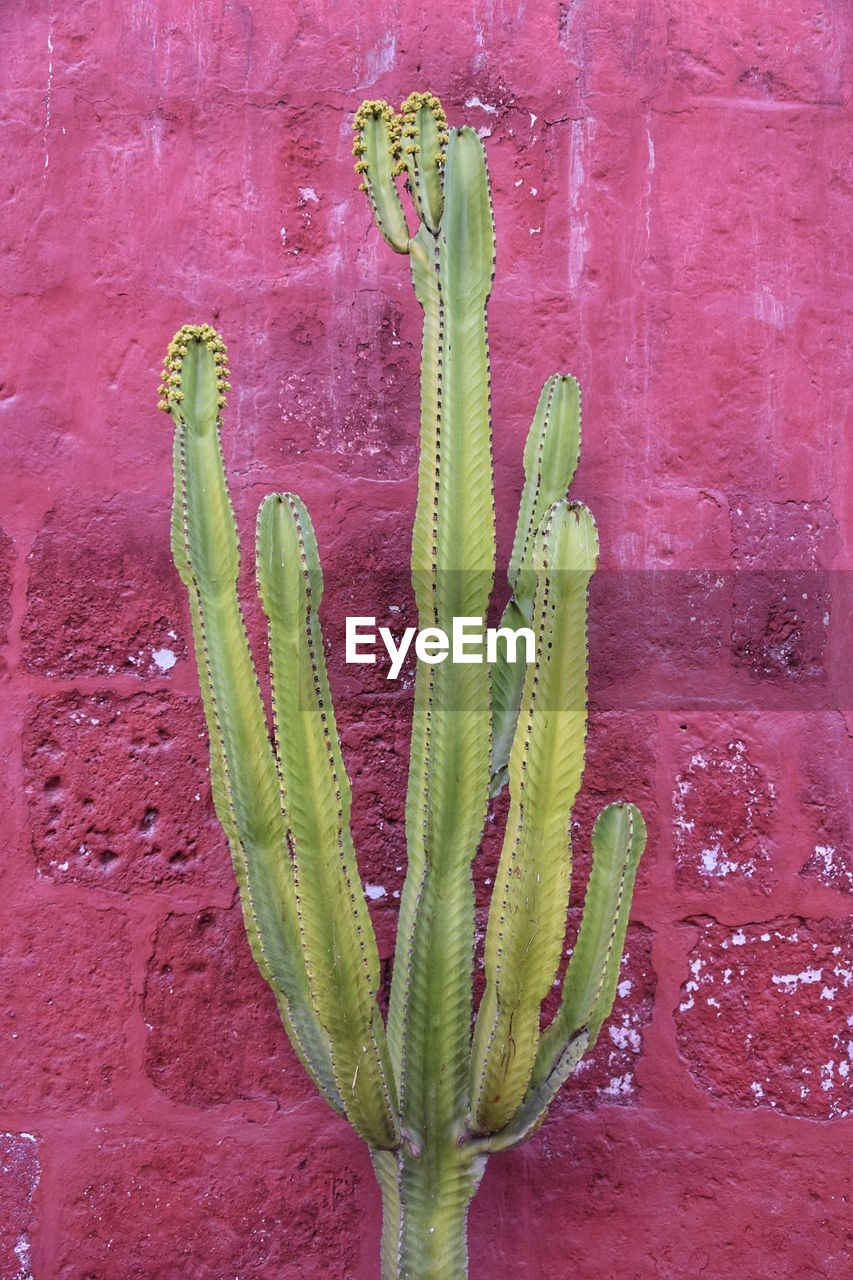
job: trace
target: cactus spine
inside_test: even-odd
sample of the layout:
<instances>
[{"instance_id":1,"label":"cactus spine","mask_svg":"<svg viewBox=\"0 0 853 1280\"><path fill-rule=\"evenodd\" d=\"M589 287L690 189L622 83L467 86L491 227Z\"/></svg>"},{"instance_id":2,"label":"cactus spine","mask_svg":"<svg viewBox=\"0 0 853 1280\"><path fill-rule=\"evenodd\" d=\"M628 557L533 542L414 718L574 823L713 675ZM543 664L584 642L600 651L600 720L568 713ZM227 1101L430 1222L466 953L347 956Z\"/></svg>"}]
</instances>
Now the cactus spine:
<instances>
[{"instance_id":1,"label":"cactus spine","mask_svg":"<svg viewBox=\"0 0 853 1280\"><path fill-rule=\"evenodd\" d=\"M537 1129L558 1089L593 1042L613 1003L637 863L646 840L642 816L629 804L609 805L597 819L583 917L555 1020L540 1034L540 1005L558 973L571 876L570 815L582 778L586 729L587 589L599 549L594 521L586 508L565 498L580 452L580 395L574 379L555 374L542 389L524 455L525 479L509 572L512 595L501 625L533 628L536 659L528 666L500 648L495 666L447 662L418 665L406 813L408 868L402 896L387 1029L377 1008L378 960L349 830L350 790L336 731L318 618L323 578L310 517L296 495L272 494L261 505L257 528L257 584L268 626L274 730L271 743L237 594L239 551L220 446L220 422L229 383L224 343L210 325L184 325L169 347L159 396L175 422L172 552L188 593L203 703L210 736L213 803L230 842L251 951L277 999L287 1033L320 1092L368 1144L383 1198L382 1280L462 1280L467 1274L466 1214L490 1153L516 1145ZM354 117L356 167L380 233L395 251L409 256L414 289L423 311L420 454L411 572L421 628L452 630L454 617L485 619L495 571L487 306L494 270L494 229L483 144L470 127L450 130L438 99L421 93L409 96L398 114L385 102L365 102ZM511 805L486 933L484 995L473 1023L474 893L471 866L482 835L488 799L508 783ZM418 226L412 235L397 180L402 176Z\"/></svg>"}]
</instances>

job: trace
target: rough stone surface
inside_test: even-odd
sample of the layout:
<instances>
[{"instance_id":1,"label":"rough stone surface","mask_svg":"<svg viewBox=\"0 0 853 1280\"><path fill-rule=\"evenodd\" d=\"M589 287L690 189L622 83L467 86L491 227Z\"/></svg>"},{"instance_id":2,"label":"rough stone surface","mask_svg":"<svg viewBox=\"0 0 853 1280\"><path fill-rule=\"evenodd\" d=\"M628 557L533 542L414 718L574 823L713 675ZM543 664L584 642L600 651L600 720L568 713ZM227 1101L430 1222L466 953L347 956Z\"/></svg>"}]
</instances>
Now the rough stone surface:
<instances>
[{"instance_id":1,"label":"rough stone surface","mask_svg":"<svg viewBox=\"0 0 853 1280\"><path fill-rule=\"evenodd\" d=\"M13 579L14 551L14 544L10 538L0 530L0 649L6 644L8 637L8 629L12 614L10 597ZM0 664L4 661L0 654Z\"/></svg>"},{"instance_id":2,"label":"rough stone surface","mask_svg":"<svg viewBox=\"0 0 853 1280\"><path fill-rule=\"evenodd\" d=\"M679 746L679 767L675 777L672 808L677 880L683 885L707 890L715 883L739 880L768 893L777 882L771 838L777 788L768 771L753 760L747 740L728 723L704 715L685 728Z\"/></svg>"},{"instance_id":3,"label":"rough stone surface","mask_svg":"<svg viewBox=\"0 0 853 1280\"><path fill-rule=\"evenodd\" d=\"M4 1105L37 1117L44 1112L72 1112L81 1108L110 1106L125 1086L132 1066L128 1059L127 1027L131 1006L131 953L127 925L119 911L54 903L48 906L3 912L3 936L7 939L0 960L3 992L12 993L0 1011L0 1071L3 1081Z\"/></svg>"},{"instance_id":4,"label":"rough stone surface","mask_svg":"<svg viewBox=\"0 0 853 1280\"><path fill-rule=\"evenodd\" d=\"M700 936L690 955L690 977L683 986L677 1019L679 1048L695 1077L717 1097L740 1107L772 1107L790 1115L827 1120L853 1112L853 931L850 921L812 921L789 917L764 924L748 924L733 930L709 920L699 922Z\"/></svg>"},{"instance_id":5,"label":"rough stone surface","mask_svg":"<svg viewBox=\"0 0 853 1280\"><path fill-rule=\"evenodd\" d=\"M575 869L568 951L588 874L590 826L600 806L619 797L640 802L650 827L615 1013L534 1142L491 1163L471 1216L471 1280L659 1280L847 1280L851 1258L846 923L853 880L849 352L852 9L829 0L701 0L376 3L349 7L316 0L213 4L66 4L0 4L4 129L0 289L8 348L0 381L0 472L5 500L0 541L0 788L4 819L0 968L0 1234L0 1280L345 1280L376 1280L379 1202L365 1151L302 1079L244 939L226 844L213 819L186 605L169 557L170 427L153 408L161 351L181 322L212 319L228 338L234 385L223 442L244 549L251 549L257 504L271 489L299 491L311 510L325 567L325 645L353 796L353 822L382 964L381 1004L386 1003L404 862L404 804L413 666L393 685L384 666L345 665L345 617L364 613L397 630L414 620L407 568L416 485L420 319L406 263L379 240L351 170L351 116L359 101L429 87L484 139L490 166L499 251L489 317L499 564L509 558L526 431L543 380L556 369L576 373L584 390L584 447L572 495L591 504L602 550L592 594L589 755L572 829ZM474 868L480 949L507 805L495 803ZM252 644L263 665L263 624L246 555L241 580Z\"/></svg>"},{"instance_id":6,"label":"rough stone surface","mask_svg":"<svg viewBox=\"0 0 853 1280\"><path fill-rule=\"evenodd\" d=\"M275 1276L285 1280L346 1280L355 1273L362 1248L359 1203L362 1181L371 1175L364 1159L354 1160L341 1130L325 1138L320 1124L313 1142L303 1146L299 1133L280 1126L253 1136L215 1129L201 1138L108 1131L85 1147L63 1172L62 1211L72 1227L56 1254L56 1280L81 1280L85 1276L134 1280L166 1280L178 1271L184 1275L233 1276L254 1280Z\"/></svg>"},{"instance_id":7,"label":"rough stone surface","mask_svg":"<svg viewBox=\"0 0 853 1280\"><path fill-rule=\"evenodd\" d=\"M23 628L25 661L32 670L51 676L95 676L128 673L144 678L160 678L173 670L179 660L186 660L186 646L177 629L183 623L183 602L169 562L168 529L163 527L162 509L117 503L113 509L67 508L59 504L48 513L44 529L35 540L29 559L28 607Z\"/></svg>"},{"instance_id":8,"label":"rough stone surface","mask_svg":"<svg viewBox=\"0 0 853 1280\"><path fill-rule=\"evenodd\" d=\"M239 907L229 911L205 910L194 915L170 915L158 929L147 968L142 1010L147 1032L145 1063L147 1073L162 1092L176 1101L199 1108L246 1099L262 1100L286 1111L314 1093L284 1034L273 995L252 961Z\"/></svg>"},{"instance_id":9,"label":"rough stone surface","mask_svg":"<svg viewBox=\"0 0 853 1280\"><path fill-rule=\"evenodd\" d=\"M102 692L90 695L68 693L36 703L25 727L26 783L36 864L40 874L56 882L95 886L119 892L164 883L229 881L227 845L214 817L207 774L207 743L197 702L170 694L142 693L128 697Z\"/></svg>"},{"instance_id":10,"label":"rough stone surface","mask_svg":"<svg viewBox=\"0 0 853 1280\"><path fill-rule=\"evenodd\" d=\"M33 1220L32 1198L40 1179L37 1139L31 1134L0 1133L0 1275L11 1280L27 1280L31 1275L31 1248L30 1231Z\"/></svg>"}]
</instances>

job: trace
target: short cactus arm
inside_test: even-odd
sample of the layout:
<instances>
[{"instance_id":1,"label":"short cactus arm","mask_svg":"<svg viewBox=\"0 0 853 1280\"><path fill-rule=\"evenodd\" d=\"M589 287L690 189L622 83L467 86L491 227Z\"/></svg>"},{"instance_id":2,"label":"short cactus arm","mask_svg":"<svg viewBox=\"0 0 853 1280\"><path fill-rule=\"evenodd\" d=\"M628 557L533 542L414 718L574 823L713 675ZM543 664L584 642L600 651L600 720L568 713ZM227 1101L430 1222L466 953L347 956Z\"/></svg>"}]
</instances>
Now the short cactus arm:
<instances>
[{"instance_id":1,"label":"short cactus arm","mask_svg":"<svg viewBox=\"0 0 853 1280\"><path fill-rule=\"evenodd\" d=\"M350 830L351 790L340 751L318 615L324 581L309 512L294 494L274 494L265 499L259 511L257 534L257 570L259 593L268 622L276 748L294 878L299 928L310 993L321 1024L329 1037L335 1079L349 1119L356 1131L374 1148L394 1148L400 1140L384 1027L376 999L379 977L378 952L360 881Z\"/></svg>"},{"instance_id":2,"label":"short cactus arm","mask_svg":"<svg viewBox=\"0 0 853 1280\"><path fill-rule=\"evenodd\" d=\"M549 509L530 557L530 573L538 578L532 619L536 638L535 664L528 666L509 766L511 806L489 917L485 955L486 988L477 1018L472 1068L472 1130L488 1134L502 1129L515 1114L528 1088L539 1038L539 1009L557 973L563 942L571 874L570 815L582 778L586 729L587 589L599 553L595 523L586 507L561 500Z\"/></svg>"},{"instance_id":3,"label":"short cactus arm","mask_svg":"<svg viewBox=\"0 0 853 1280\"><path fill-rule=\"evenodd\" d=\"M548 1070L566 1042L582 1027L588 1031L592 1047L603 1023L609 1015L614 1001L637 868L646 843L646 827L639 809L632 804L620 802L606 806L597 817L592 836L593 862L578 936L564 980L559 1012L542 1037L534 1074L536 1079Z\"/></svg>"},{"instance_id":4,"label":"short cactus arm","mask_svg":"<svg viewBox=\"0 0 853 1280\"><path fill-rule=\"evenodd\" d=\"M299 944L295 897L278 794L278 781L263 708L236 591L239 560L237 533L226 484L219 438L219 417L227 373L224 345L210 326L184 326L170 345L161 388L161 407L170 412L176 427L172 543L176 566L188 591L201 689L211 744L211 778L217 814L229 839L250 944L259 968L274 990L286 1027L299 1056L323 1095L338 1111L343 1109L332 1070L329 1042L312 1006Z\"/></svg>"},{"instance_id":5,"label":"short cactus arm","mask_svg":"<svg viewBox=\"0 0 853 1280\"><path fill-rule=\"evenodd\" d=\"M615 996L637 866L645 846L646 828L639 810L631 804L619 803L607 806L598 816L593 833L593 862L577 941L565 976L560 1010L540 1040L529 1087L519 1110L502 1131L484 1140L488 1150L501 1150L518 1144L538 1129L555 1094L588 1048L593 1046L601 1026L611 1011Z\"/></svg>"},{"instance_id":6,"label":"short cactus arm","mask_svg":"<svg viewBox=\"0 0 853 1280\"><path fill-rule=\"evenodd\" d=\"M580 449L581 421L580 389L575 379L567 375L552 375L543 386L524 450L524 482L508 575L513 594L501 621L501 627L513 630L531 625L536 579L530 564L535 534L551 504L565 496L577 467ZM491 792L494 796L501 791L507 780L507 767L527 669L521 660L510 662L505 642L501 641L498 648L498 659L493 669L494 707Z\"/></svg>"},{"instance_id":7,"label":"short cactus arm","mask_svg":"<svg viewBox=\"0 0 853 1280\"><path fill-rule=\"evenodd\" d=\"M449 139L445 114L438 99L429 92L411 94L401 106L400 168L407 173L408 185L417 216L431 233L438 234L443 208L443 185L442 168L446 160L446 149Z\"/></svg>"},{"instance_id":8,"label":"short cactus arm","mask_svg":"<svg viewBox=\"0 0 853 1280\"><path fill-rule=\"evenodd\" d=\"M353 129L356 134L352 152L356 157L356 172L361 175L361 188L367 196L378 228L389 245L398 253L407 253L410 234L400 197L394 179L400 169L400 137L401 121L387 102L367 100L361 106L354 116Z\"/></svg>"}]
</instances>

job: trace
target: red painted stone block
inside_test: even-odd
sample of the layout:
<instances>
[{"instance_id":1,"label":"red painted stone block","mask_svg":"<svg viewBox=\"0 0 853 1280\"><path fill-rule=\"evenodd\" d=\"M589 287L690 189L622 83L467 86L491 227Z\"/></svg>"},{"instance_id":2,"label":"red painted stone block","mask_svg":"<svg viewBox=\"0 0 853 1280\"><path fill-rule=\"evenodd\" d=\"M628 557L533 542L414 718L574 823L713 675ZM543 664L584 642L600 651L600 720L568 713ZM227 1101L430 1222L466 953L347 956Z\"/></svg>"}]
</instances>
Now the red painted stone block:
<instances>
[{"instance_id":1,"label":"red painted stone block","mask_svg":"<svg viewBox=\"0 0 853 1280\"><path fill-rule=\"evenodd\" d=\"M736 567L733 601L732 648L734 664L759 677L779 675L800 679L824 676L824 657L831 618L831 581L826 569L838 544L837 526L827 501L774 503L758 502L749 496L731 498L732 552Z\"/></svg>"},{"instance_id":2,"label":"red painted stone block","mask_svg":"<svg viewBox=\"0 0 853 1280\"><path fill-rule=\"evenodd\" d=\"M28 609L22 632L26 665L32 670L47 675L73 677L132 673L142 678L162 678L187 656L183 637L183 590L170 560L168 523L163 502L155 508L132 499L110 508L95 509L90 505L59 503L51 512L29 555Z\"/></svg>"},{"instance_id":3,"label":"red painted stone block","mask_svg":"<svg viewBox=\"0 0 853 1280\"><path fill-rule=\"evenodd\" d=\"M756 761L752 737L755 723L736 728L727 716L687 716L678 745L678 769L674 782L672 809L676 882L685 887L707 890L716 885L741 883L767 894L778 882L773 840L777 787L766 766Z\"/></svg>"},{"instance_id":4,"label":"red painted stone block","mask_svg":"<svg viewBox=\"0 0 853 1280\"><path fill-rule=\"evenodd\" d=\"M836 712L823 712L803 717L798 727L796 758L799 784L797 797L798 811L806 817L803 847L807 855L801 874L831 888L848 893L853 892L853 805L850 792L853 775L853 744L843 716Z\"/></svg>"},{"instance_id":5,"label":"red painted stone block","mask_svg":"<svg viewBox=\"0 0 853 1280\"><path fill-rule=\"evenodd\" d=\"M157 930L147 965L143 1001L143 1015L147 1029L145 1068L150 1078L169 1099L198 1108L254 1099L287 1111L315 1095L314 1088L292 1050L280 1018L271 989L261 977L250 953L239 906L226 911L209 908L191 915L169 914Z\"/></svg>"},{"instance_id":6,"label":"red painted stone block","mask_svg":"<svg viewBox=\"0 0 853 1280\"><path fill-rule=\"evenodd\" d=\"M136 1128L111 1129L74 1153L62 1175L60 1211L69 1228L54 1246L52 1274L59 1280L120 1280L166 1280L178 1273L187 1276L238 1277L249 1280L349 1280L356 1273L362 1249L375 1264L379 1241L363 1241L362 1183L371 1176L366 1161L353 1159L353 1146L343 1125L328 1130L304 1121L261 1126L213 1125L198 1134L147 1133Z\"/></svg>"},{"instance_id":7,"label":"red painted stone block","mask_svg":"<svg viewBox=\"0 0 853 1280\"><path fill-rule=\"evenodd\" d=\"M656 1280L703 1275L714 1280L805 1280L847 1280L849 1270L851 1181L848 1170L833 1165L825 1129L813 1143L804 1143L800 1126L751 1131L748 1114L737 1112L725 1125L709 1127L707 1119L658 1124L635 1109L622 1108L546 1123L533 1143L492 1162L471 1211L472 1251L471 1280L509 1274L529 1280L597 1280Z\"/></svg>"},{"instance_id":8,"label":"red painted stone block","mask_svg":"<svg viewBox=\"0 0 853 1280\"><path fill-rule=\"evenodd\" d=\"M0 1073L3 1079L3 1106L26 1109L32 1114L66 1112L81 1108L113 1106L129 1075L127 1025L132 1012L130 932L120 911L65 903L6 909L1 927L6 941L0 956L0 987L7 995L0 1008Z\"/></svg>"},{"instance_id":9,"label":"red painted stone block","mask_svg":"<svg viewBox=\"0 0 853 1280\"><path fill-rule=\"evenodd\" d=\"M0 1279L5 1280L28 1280L31 1275L31 1244L30 1233L34 1218L32 1200L40 1178L40 1170L37 1140L30 1134L0 1133Z\"/></svg>"},{"instance_id":10,"label":"red painted stone block","mask_svg":"<svg viewBox=\"0 0 853 1280\"><path fill-rule=\"evenodd\" d=\"M683 985L677 1019L679 1050L695 1079L721 1101L743 1108L770 1107L788 1115L827 1120L853 1112L853 934L849 920L806 920L790 917L733 929L708 919L696 920L699 934L690 956L690 977Z\"/></svg>"},{"instance_id":11,"label":"red painted stone block","mask_svg":"<svg viewBox=\"0 0 853 1280\"><path fill-rule=\"evenodd\" d=\"M213 814L209 791L207 739L199 704L167 693L141 693L127 697L105 692L89 695L69 693L35 702L24 730L26 782L38 874L60 883L73 883L123 892L156 884L195 882L230 884L230 862L225 839Z\"/></svg>"}]
</instances>

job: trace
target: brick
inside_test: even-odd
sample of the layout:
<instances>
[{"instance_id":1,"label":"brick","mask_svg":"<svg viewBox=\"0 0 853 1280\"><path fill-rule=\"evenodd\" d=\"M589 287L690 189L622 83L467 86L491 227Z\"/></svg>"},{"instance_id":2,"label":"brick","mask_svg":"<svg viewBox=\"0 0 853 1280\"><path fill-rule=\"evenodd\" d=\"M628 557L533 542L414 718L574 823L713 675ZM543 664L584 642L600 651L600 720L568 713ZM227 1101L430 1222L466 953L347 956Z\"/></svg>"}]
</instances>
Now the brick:
<instances>
[{"instance_id":1,"label":"brick","mask_svg":"<svg viewBox=\"0 0 853 1280\"><path fill-rule=\"evenodd\" d=\"M678 765L673 793L673 834L676 882L683 887L707 890L713 885L741 883L767 893L777 884L773 840L777 787L767 765L757 761L751 726L739 728L722 716L690 715L682 725L678 748Z\"/></svg>"},{"instance_id":2,"label":"brick","mask_svg":"<svg viewBox=\"0 0 853 1280\"><path fill-rule=\"evenodd\" d=\"M35 858L39 874L58 883L72 883L120 892L166 883L232 884L226 843L212 810L207 772L207 738L198 702L163 693L140 693L126 697L104 692L90 695L66 693L34 703L24 733L26 783Z\"/></svg>"},{"instance_id":3,"label":"brick","mask_svg":"<svg viewBox=\"0 0 853 1280\"><path fill-rule=\"evenodd\" d=\"M46 675L67 677L130 674L143 678L162 678L186 657L183 590L170 559L168 500L154 509L129 500L114 509L58 504L50 513L29 554L30 571L27 612L22 631L25 661L30 670Z\"/></svg>"},{"instance_id":4,"label":"brick","mask_svg":"<svg viewBox=\"0 0 853 1280\"><path fill-rule=\"evenodd\" d=\"M572 1274L616 1280L683 1280L698 1275L723 1280L742 1275L753 1280L846 1280L849 1270L851 1178L848 1171L833 1167L825 1142L804 1143L801 1126L779 1125L772 1131L750 1132L749 1117L740 1111L722 1131L701 1120L644 1121L636 1108L547 1121L534 1143L491 1164L471 1211L472 1255L471 1280L504 1274L560 1280ZM567 1259L567 1239L583 1240L582 1260Z\"/></svg>"},{"instance_id":5,"label":"brick","mask_svg":"<svg viewBox=\"0 0 853 1280\"><path fill-rule=\"evenodd\" d=\"M304 1124L287 1127L277 1125L269 1132L252 1128L215 1127L195 1138L113 1129L80 1148L63 1172L60 1211L67 1228L57 1243L53 1274L60 1280L120 1280L166 1280L177 1272L188 1277L238 1276L243 1280L349 1280L356 1270L361 1249L378 1257L378 1223L373 1224L376 1239L362 1240L361 1186L370 1169L342 1126L329 1134Z\"/></svg>"},{"instance_id":6,"label":"brick","mask_svg":"<svg viewBox=\"0 0 853 1280\"><path fill-rule=\"evenodd\" d=\"M5 1106L52 1112L67 1108L107 1107L113 1104L129 1073L127 1027L131 1006L130 983L130 942L124 920L117 911L66 904L34 908L19 906L2 923L6 941L0 961L1 988L11 994L0 1012L0 1058Z\"/></svg>"},{"instance_id":7,"label":"brick","mask_svg":"<svg viewBox=\"0 0 853 1280\"><path fill-rule=\"evenodd\" d=\"M29 1280L31 1273L31 1242L30 1233L33 1223L32 1199L41 1176L37 1140L28 1133L0 1133L0 1277L4 1280Z\"/></svg>"},{"instance_id":8,"label":"brick","mask_svg":"<svg viewBox=\"0 0 853 1280\"><path fill-rule=\"evenodd\" d=\"M770 1108L791 1116L827 1120L847 1115L853 1108L853 934L849 920L806 920L790 917L733 929L709 919L697 920L698 938L690 954L690 976L682 986L677 1021L679 1049L694 1078L713 1095L735 1107Z\"/></svg>"},{"instance_id":9,"label":"brick","mask_svg":"<svg viewBox=\"0 0 853 1280\"><path fill-rule=\"evenodd\" d=\"M271 991L251 957L239 906L228 911L209 909L190 915L169 914L157 930L146 972L143 1009L147 1031L145 1055L146 1071L162 1093L175 1101L198 1108L254 1099L288 1110L316 1094L290 1046Z\"/></svg>"},{"instance_id":10,"label":"brick","mask_svg":"<svg viewBox=\"0 0 853 1280\"><path fill-rule=\"evenodd\" d=\"M828 501L770 503L738 495L730 503L733 555L737 569L733 591L732 650L735 666L747 669L753 676L785 676L803 679L824 676L824 657L831 618L831 580L825 569L837 545L838 533Z\"/></svg>"},{"instance_id":11,"label":"brick","mask_svg":"<svg viewBox=\"0 0 853 1280\"><path fill-rule=\"evenodd\" d=\"M830 888L849 893L853 890L853 809L850 794L850 780L853 775L853 748L843 716L838 713L825 712L804 716L798 726L796 753L799 784L796 797L799 812L805 819L803 846L807 853L801 874Z\"/></svg>"}]
</instances>

